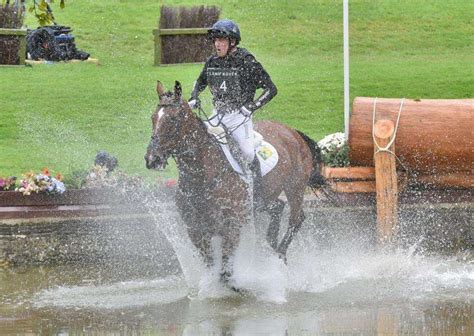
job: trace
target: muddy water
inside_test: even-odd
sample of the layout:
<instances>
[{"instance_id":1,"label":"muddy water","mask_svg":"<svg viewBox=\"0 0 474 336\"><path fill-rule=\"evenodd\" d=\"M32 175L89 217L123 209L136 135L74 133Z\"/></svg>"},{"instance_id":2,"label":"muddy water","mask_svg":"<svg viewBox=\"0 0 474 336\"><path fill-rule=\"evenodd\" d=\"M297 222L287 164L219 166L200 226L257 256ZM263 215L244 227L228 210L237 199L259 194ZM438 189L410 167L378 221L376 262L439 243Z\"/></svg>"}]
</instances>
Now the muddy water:
<instances>
[{"instance_id":1,"label":"muddy water","mask_svg":"<svg viewBox=\"0 0 474 336\"><path fill-rule=\"evenodd\" d=\"M170 253L159 253L142 265L117 255L99 265L81 265L29 266L0 269L0 335L319 335L474 335L474 253L470 250L450 256L427 254L417 245L401 250L377 251L367 239L367 232L357 230L348 238L341 238L324 243L324 233L309 220L289 249L287 266L277 257L264 242L264 225L250 225L243 230L241 243L235 255L233 284L243 290L240 295L220 285L218 267L209 270L204 267L173 211L153 214L156 228L166 240ZM130 244L129 248L136 251L140 242ZM216 240L215 251L220 251Z\"/></svg>"},{"instance_id":2,"label":"muddy water","mask_svg":"<svg viewBox=\"0 0 474 336\"><path fill-rule=\"evenodd\" d=\"M289 264L283 275L276 268L264 270L267 276L253 270L241 277L241 283L246 282L246 292L243 296L232 293L212 281L202 281L197 289L190 288L180 270L170 264L166 266L146 265L108 264L93 266L20 267L0 271L0 335L7 335L136 335L140 334L159 335L474 335L474 261L469 253L448 257L420 256L407 251L380 253L361 251L319 251L302 248L306 251L289 253Z\"/></svg>"}]
</instances>

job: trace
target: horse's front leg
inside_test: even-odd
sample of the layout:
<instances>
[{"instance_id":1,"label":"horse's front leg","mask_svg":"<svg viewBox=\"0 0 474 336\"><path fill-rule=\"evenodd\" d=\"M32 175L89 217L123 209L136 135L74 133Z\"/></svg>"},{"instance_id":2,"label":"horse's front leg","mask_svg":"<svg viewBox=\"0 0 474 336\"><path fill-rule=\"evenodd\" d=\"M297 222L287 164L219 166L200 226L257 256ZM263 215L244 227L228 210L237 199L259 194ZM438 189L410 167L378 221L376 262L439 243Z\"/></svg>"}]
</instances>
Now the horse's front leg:
<instances>
[{"instance_id":1,"label":"horse's front leg","mask_svg":"<svg viewBox=\"0 0 474 336\"><path fill-rule=\"evenodd\" d=\"M177 203L180 215L186 227L187 232L190 239L193 244L198 250L204 261L207 267L211 267L213 264L213 256L211 242L212 235L209 229L209 219L207 220L201 211L198 211L194 205L183 197L181 199L178 195L177 199Z\"/></svg>"},{"instance_id":2,"label":"horse's front leg","mask_svg":"<svg viewBox=\"0 0 474 336\"><path fill-rule=\"evenodd\" d=\"M228 283L233 273L233 259L237 248L240 241L240 237L242 222L238 218L233 216L225 219L223 223L223 227L221 232L222 242L222 259L221 278L221 282Z\"/></svg>"},{"instance_id":3,"label":"horse's front leg","mask_svg":"<svg viewBox=\"0 0 474 336\"><path fill-rule=\"evenodd\" d=\"M204 233L199 229L196 229L197 225L193 224L192 226L188 226L188 234L193 244L198 250L208 268L212 267L213 263L214 263L212 250L211 241L212 236L208 234Z\"/></svg>"},{"instance_id":4,"label":"horse's front leg","mask_svg":"<svg viewBox=\"0 0 474 336\"><path fill-rule=\"evenodd\" d=\"M251 212L247 206L247 195L244 188L233 192L233 198L221 198L219 201L220 206L221 224L219 234L222 238L222 260L221 279L223 283L228 283L233 274L233 260L240 241L241 234L241 230L244 224L248 223L252 216Z\"/></svg>"}]
</instances>

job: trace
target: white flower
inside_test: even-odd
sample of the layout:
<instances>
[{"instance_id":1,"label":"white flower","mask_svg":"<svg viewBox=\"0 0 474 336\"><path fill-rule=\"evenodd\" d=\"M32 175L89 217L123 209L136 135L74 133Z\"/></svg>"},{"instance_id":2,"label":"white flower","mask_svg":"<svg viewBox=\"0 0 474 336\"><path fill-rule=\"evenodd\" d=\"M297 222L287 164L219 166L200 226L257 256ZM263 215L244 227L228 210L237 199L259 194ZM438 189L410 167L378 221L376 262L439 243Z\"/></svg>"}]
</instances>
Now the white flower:
<instances>
[{"instance_id":1,"label":"white flower","mask_svg":"<svg viewBox=\"0 0 474 336\"><path fill-rule=\"evenodd\" d=\"M337 132L339 133L335 133L328 135L318 142L318 146L320 147L323 154L329 152L330 150L339 149L346 143L345 134L341 132Z\"/></svg>"},{"instance_id":2,"label":"white flower","mask_svg":"<svg viewBox=\"0 0 474 336\"><path fill-rule=\"evenodd\" d=\"M66 189L64 183L60 181L55 178L51 178L52 191L60 194L64 193L64 192Z\"/></svg>"}]
</instances>

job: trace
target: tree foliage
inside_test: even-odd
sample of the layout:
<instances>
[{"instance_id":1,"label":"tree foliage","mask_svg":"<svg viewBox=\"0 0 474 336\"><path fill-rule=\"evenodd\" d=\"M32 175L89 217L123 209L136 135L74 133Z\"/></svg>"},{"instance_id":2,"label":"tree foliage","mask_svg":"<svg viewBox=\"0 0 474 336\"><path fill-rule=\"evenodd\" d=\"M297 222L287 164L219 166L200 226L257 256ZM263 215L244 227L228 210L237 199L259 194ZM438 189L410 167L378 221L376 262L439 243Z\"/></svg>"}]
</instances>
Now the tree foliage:
<instances>
[{"instance_id":1,"label":"tree foliage","mask_svg":"<svg viewBox=\"0 0 474 336\"><path fill-rule=\"evenodd\" d=\"M10 5L24 9L28 6L28 11L34 14L37 19L40 26L48 25L54 23L55 19L49 4L54 2L54 0L14 0L11 5L11 0L3 0L4 5ZM60 7L62 10L65 6L65 0L60 0Z\"/></svg>"},{"instance_id":2,"label":"tree foliage","mask_svg":"<svg viewBox=\"0 0 474 336\"><path fill-rule=\"evenodd\" d=\"M30 5L28 9L29 13L34 13L40 25L41 26L47 25L55 22L54 17L51 9L48 3L52 3L55 1L53 0L48 1L44 0L33 0ZM62 10L65 6L65 0L60 0L60 7Z\"/></svg>"}]
</instances>

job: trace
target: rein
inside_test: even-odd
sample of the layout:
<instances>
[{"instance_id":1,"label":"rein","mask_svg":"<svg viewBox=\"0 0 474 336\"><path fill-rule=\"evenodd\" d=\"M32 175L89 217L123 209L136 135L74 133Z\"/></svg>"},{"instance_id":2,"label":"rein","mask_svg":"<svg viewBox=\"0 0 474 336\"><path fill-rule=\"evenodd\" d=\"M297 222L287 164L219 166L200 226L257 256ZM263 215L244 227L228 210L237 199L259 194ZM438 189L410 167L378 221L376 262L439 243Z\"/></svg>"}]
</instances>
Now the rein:
<instances>
[{"instance_id":1,"label":"rein","mask_svg":"<svg viewBox=\"0 0 474 336\"><path fill-rule=\"evenodd\" d=\"M219 127L219 126L223 128L225 133L225 137L223 138L226 138L231 135L237 129L250 119L250 116L245 116L244 120L242 122L235 126L230 129L225 126L222 122L224 115L225 114L221 114L217 113L214 116L210 117L207 114L202 108L200 105L198 108L198 115L200 119L205 121L209 123L212 127ZM224 140L217 139L215 136L214 138L217 142L221 144L225 144ZM213 125L213 119L217 119L217 123Z\"/></svg>"}]
</instances>

